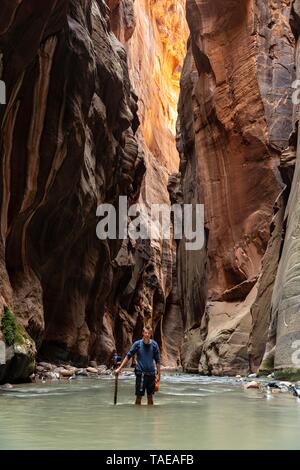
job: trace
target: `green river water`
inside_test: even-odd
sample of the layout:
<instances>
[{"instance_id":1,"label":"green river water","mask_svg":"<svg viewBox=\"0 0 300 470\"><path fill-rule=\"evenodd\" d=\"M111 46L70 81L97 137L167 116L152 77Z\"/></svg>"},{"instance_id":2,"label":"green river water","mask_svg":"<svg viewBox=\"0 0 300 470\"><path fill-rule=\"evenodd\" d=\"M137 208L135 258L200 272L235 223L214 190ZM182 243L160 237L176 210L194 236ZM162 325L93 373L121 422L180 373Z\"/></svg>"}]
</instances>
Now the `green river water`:
<instances>
[{"instance_id":1,"label":"green river water","mask_svg":"<svg viewBox=\"0 0 300 470\"><path fill-rule=\"evenodd\" d=\"M300 401L291 395L274 395L255 390L244 390L236 379L224 378L210 378L193 375L164 373L162 377L160 391L155 397L155 404L152 408L145 403L140 407L134 406L134 376L120 376L117 407L113 405L114 377L104 376L96 379L86 378L77 378L70 381L39 384L16 385L12 390L0 391L0 449L158 449L190 450L201 449L300 449Z\"/></svg>"}]
</instances>

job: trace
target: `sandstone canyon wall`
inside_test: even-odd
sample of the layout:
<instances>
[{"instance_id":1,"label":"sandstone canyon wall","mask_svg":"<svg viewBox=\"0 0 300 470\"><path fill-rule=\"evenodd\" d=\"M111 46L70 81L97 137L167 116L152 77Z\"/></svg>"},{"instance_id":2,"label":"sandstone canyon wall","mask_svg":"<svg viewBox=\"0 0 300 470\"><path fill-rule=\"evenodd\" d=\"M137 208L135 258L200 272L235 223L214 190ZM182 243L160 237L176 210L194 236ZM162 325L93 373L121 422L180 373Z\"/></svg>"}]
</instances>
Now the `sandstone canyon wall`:
<instances>
[{"instance_id":1,"label":"sandstone canyon wall","mask_svg":"<svg viewBox=\"0 0 300 470\"><path fill-rule=\"evenodd\" d=\"M114 349L124 353L146 324L151 324L162 351L163 365L174 366L180 353L184 370L216 375L271 371L292 372L300 367L294 361L299 345L299 205L298 106L292 104L292 83L299 75L300 3L296 0L49 0L46 6L37 0L2 0L0 22L0 77L7 85L7 105L0 107L1 137L0 205L1 209L0 262L0 346L7 337L7 325L15 322L15 340L6 345L6 364L0 366L0 381L27 379L34 368L35 357L53 361L69 361L83 366L91 359L107 364ZM100 241L96 236L96 210L100 203L111 203L119 212L118 197L126 195L130 205L144 203L149 213L154 203L203 203L205 210L205 246L197 252L185 251L185 240L116 240Z\"/></svg>"},{"instance_id":2,"label":"sandstone canyon wall","mask_svg":"<svg viewBox=\"0 0 300 470\"><path fill-rule=\"evenodd\" d=\"M112 2L115 6L112 10L114 30L115 34L125 45L128 55L129 73L132 85L138 97L138 114L140 121L140 127L137 133L137 137L144 156L146 169L138 202L146 205L149 215L153 204L170 204L168 188L168 179L171 173L178 170L179 159L175 141L175 130L177 114L177 105L180 88L179 80L186 47L188 31L185 15L185 0L139 0L134 3L134 21L135 25L130 38L126 29L133 16L130 2ZM183 332L182 314L177 289L176 256L176 247L172 240L163 240L161 235L158 240L147 241L142 248L142 257L149 259L144 271L142 283L135 276L131 283L131 288L137 291L139 299L139 311L142 311L146 322L152 324L155 337L162 349L163 364L175 367L177 358L179 358ZM145 262L137 259L137 266L145 266ZM156 219L157 227L161 234L161 223ZM121 323L126 330L128 321L121 321ZM121 349L127 349L129 337ZM137 258L141 257L137 249ZM117 338L123 337L122 332Z\"/></svg>"},{"instance_id":3,"label":"sandstone canyon wall","mask_svg":"<svg viewBox=\"0 0 300 470\"><path fill-rule=\"evenodd\" d=\"M136 243L132 240L101 242L96 236L96 207L102 203L112 203L118 211L118 195L126 195L130 205L142 200L149 204L156 198L159 202L168 201L167 181L170 170L176 167L176 155L174 131L176 96L172 95L173 109L164 91L155 101L156 110L151 108L153 97L151 79L159 89L159 54L164 53L171 62L163 76L166 83L170 81L170 94L179 93L179 64L185 49L167 51L168 25L175 21L177 13L171 6L178 2L163 1L138 3L136 13L133 0L110 1L98 0L51 0L45 4L36 0L16 1L4 0L1 5L0 31L1 75L7 86L7 105L0 108L1 132L1 238L0 242L1 258L1 317L6 305L16 318L18 329L22 328L23 337L6 348L7 362L0 369L0 381L25 379L32 372L37 349L39 357L54 361L72 361L78 364L86 364L90 358L107 363L114 348L123 354L132 340L139 336L144 322L153 324L166 361L173 363L178 355L182 332L182 323L173 278L176 274L173 242ZM147 76L148 80L138 117L138 97L132 85ZM158 51L150 65L140 49L147 43L149 30L153 33L148 47ZM162 8L168 3L167 25L154 14L155 8ZM150 80L144 67L152 67L153 75ZM160 124L167 138L160 137ZM149 136L152 121L157 126ZM134 60L138 50L140 59ZM132 38L137 23L136 37ZM128 70L127 52L130 57Z\"/></svg>"},{"instance_id":4,"label":"sandstone canyon wall","mask_svg":"<svg viewBox=\"0 0 300 470\"><path fill-rule=\"evenodd\" d=\"M181 92L177 130L181 175L180 182L184 202L202 202L205 206L206 246L195 257L186 252L180 243L178 250L178 271L180 294L184 310L184 325L186 332L182 352L182 358L185 369L215 375L256 372L265 353L270 361L269 370L291 367L292 342L300 336L298 305L297 266L297 183L294 178L292 191L285 216L285 207L291 187L295 161L295 147L297 139L297 113L292 104L292 84L295 78L295 58L298 54L297 40L299 27L299 18L296 11L297 2L288 1L214 0L187 0L187 18L191 34L188 51L181 79ZM271 357L275 350L275 365Z\"/></svg>"}]
</instances>

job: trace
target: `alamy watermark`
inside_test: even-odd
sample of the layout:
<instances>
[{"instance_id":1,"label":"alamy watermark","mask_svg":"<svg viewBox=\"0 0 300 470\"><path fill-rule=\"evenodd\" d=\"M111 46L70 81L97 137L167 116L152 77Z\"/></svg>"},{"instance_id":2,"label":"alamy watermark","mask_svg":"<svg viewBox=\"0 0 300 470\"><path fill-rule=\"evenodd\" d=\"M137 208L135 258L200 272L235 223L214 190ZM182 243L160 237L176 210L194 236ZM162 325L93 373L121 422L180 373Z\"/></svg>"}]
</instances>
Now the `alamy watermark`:
<instances>
[{"instance_id":1,"label":"alamy watermark","mask_svg":"<svg viewBox=\"0 0 300 470\"><path fill-rule=\"evenodd\" d=\"M173 237L176 240L185 240L186 250L193 251L199 250L203 248L205 242L204 221L204 205L200 204L174 204L170 206L167 204L152 204L149 208L144 204L139 203L128 207L128 201L126 196L119 196L118 215L115 206L108 204L101 204L97 209L97 217L101 218L96 229L97 237L102 240L110 239L114 240L118 239L123 240L129 238L135 240L162 240L160 239L169 240ZM171 230L171 219L173 224L173 230Z\"/></svg>"},{"instance_id":2,"label":"alamy watermark","mask_svg":"<svg viewBox=\"0 0 300 470\"><path fill-rule=\"evenodd\" d=\"M0 105L5 105L6 103L6 86L4 81L0 80Z\"/></svg>"},{"instance_id":3,"label":"alamy watermark","mask_svg":"<svg viewBox=\"0 0 300 470\"><path fill-rule=\"evenodd\" d=\"M292 103L295 105L299 105L300 103L300 80L295 80L292 84L292 88L295 90L292 95Z\"/></svg>"},{"instance_id":4,"label":"alamy watermark","mask_svg":"<svg viewBox=\"0 0 300 470\"><path fill-rule=\"evenodd\" d=\"M5 344L4 342L0 340L0 365L2 365L6 364L6 349Z\"/></svg>"},{"instance_id":5,"label":"alamy watermark","mask_svg":"<svg viewBox=\"0 0 300 470\"><path fill-rule=\"evenodd\" d=\"M292 344L292 349L295 349L295 351L293 352L291 357L293 365L295 365L295 367L300 368L300 340L295 340Z\"/></svg>"}]
</instances>

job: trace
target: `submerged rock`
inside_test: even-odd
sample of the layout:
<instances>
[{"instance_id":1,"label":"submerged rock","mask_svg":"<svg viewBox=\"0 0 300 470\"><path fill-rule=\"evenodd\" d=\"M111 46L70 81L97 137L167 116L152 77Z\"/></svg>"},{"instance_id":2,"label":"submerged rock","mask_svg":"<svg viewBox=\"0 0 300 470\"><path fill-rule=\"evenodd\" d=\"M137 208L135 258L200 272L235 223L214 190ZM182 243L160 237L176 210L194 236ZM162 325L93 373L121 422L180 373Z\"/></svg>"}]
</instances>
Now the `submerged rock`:
<instances>
[{"instance_id":1,"label":"submerged rock","mask_svg":"<svg viewBox=\"0 0 300 470\"><path fill-rule=\"evenodd\" d=\"M244 385L245 389L259 389L260 387L260 385L255 381L253 381L249 383Z\"/></svg>"},{"instance_id":2,"label":"submerged rock","mask_svg":"<svg viewBox=\"0 0 300 470\"><path fill-rule=\"evenodd\" d=\"M269 388L280 389L279 383L277 382L269 382L267 385Z\"/></svg>"},{"instance_id":3,"label":"submerged rock","mask_svg":"<svg viewBox=\"0 0 300 470\"><path fill-rule=\"evenodd\" d=\"M7 384L2 384L4 385L0 386L0 390L8 390L13 388L13 385L9 383L5 383Z\"/></svg>"}]
</instances>

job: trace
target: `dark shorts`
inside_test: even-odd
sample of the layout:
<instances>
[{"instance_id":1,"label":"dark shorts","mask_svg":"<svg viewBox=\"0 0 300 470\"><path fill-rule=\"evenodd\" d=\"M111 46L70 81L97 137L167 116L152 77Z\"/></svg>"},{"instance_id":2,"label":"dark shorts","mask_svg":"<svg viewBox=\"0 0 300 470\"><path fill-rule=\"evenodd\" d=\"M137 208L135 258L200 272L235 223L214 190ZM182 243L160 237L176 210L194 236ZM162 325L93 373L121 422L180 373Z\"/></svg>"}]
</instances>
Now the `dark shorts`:
<instances>
[{"instance_id":1,"label":"dark shorts","mask_svg":"<svg viewBox=\"0 0 300 470\"><path fill-rule=\"evenodd\" d=\"M147 395L153 395L155 392L155 375L136 375L136 396L143 396L145 395L145 391L147 391Z\"/></svg>"}]
</instances>

